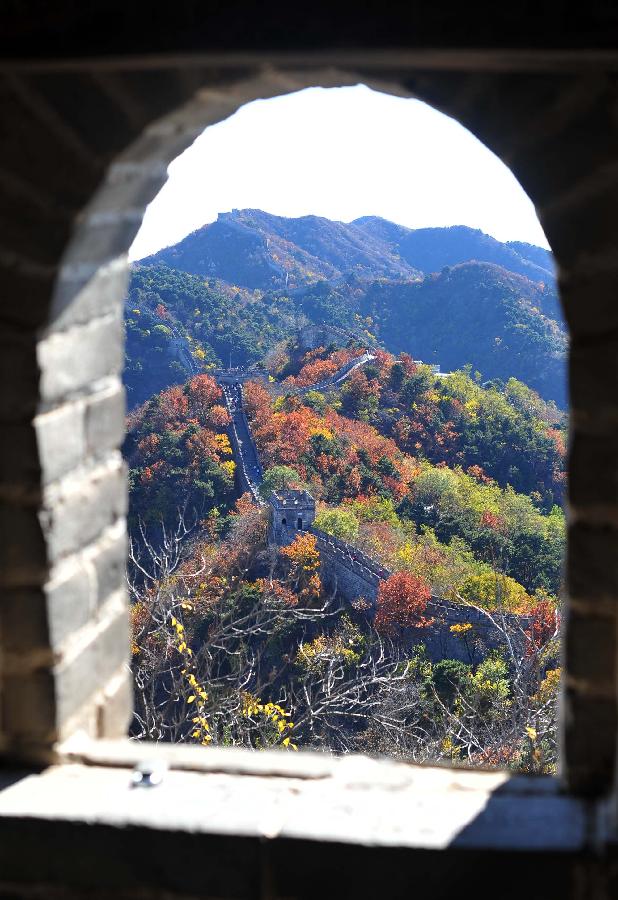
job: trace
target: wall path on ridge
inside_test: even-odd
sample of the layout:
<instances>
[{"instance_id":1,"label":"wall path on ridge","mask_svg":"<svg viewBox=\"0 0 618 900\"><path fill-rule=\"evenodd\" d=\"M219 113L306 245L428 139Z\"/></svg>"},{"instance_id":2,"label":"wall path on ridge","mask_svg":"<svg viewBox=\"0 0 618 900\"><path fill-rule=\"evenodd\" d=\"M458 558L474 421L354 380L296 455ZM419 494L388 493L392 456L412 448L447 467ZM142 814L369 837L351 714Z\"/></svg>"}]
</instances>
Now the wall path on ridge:
<instances>
[{"instance_id":1,"label":"wall path on ridge","mask_svg":"<svg viewBox=\"0 0 618 900\"><path fill-rule=\"evenodd\" d=\"M433 620L428 627L408 630L406 637L411 651L417 644L423 644L429 658L434 662L444 659L453 659L472 664L477 663L492 649L497 649L504 644L499 625L508 624L518 646L524 651L525 631L530 625L529 618L508 614L493 614L496 624L486 615L476 609L432 595L425 614ZM323 583L352 605L364 601L369 609L375 609L380 583L394 573L360 549L313 526L309 531L316 537ZM240 493L249 493L259 506L268 506L259 491L263 478L263 470L245 411L242 382L246 373L240 369L234 381L232 373L218 379L224 393L226 405L231 418L229 435L237 466L236 475ZM320 385L297 389L296 393L301 394L311 390L322 390L340 383L356 369L374 358L372 354L366 353L347 364ZM282 545L290 544L299 533L295 527L288 527ZM453 626L467 626L464 630L458 628Z\"/></svg>"}]
</instances>

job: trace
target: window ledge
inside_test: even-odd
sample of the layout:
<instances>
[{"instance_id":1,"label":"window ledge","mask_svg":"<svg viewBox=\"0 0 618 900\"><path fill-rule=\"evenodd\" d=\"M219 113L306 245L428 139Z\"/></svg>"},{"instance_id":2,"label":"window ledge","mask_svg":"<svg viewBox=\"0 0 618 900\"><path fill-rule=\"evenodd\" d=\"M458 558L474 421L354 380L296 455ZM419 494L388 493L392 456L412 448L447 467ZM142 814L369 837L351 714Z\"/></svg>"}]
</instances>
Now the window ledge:
<instances>
[{"instance_id":1,"label":"window ledge","mask_svg":"<svg viewBox=\"0 0 618 900\"><path fill-rule=\"evenodd\" d=\"M334 758L323 754L248 751L102 741L89 745L74 744L61 749L61 763L39 772L0 771L0 870L3 883L34 881L91 884L96 870L96 885L141 887L153 883L171 891L196 892L195 874L187 853L196 852L218 885L214 896L256 896L255 880L263 877L264 859L273 853L278 864L267 868L270 879L280 877L282 856L300 866L294 877L303 881L290 892L271 896L311 896L318 872L336 882L343 875L334 859L357 867L387 855L396 882L410 867L429 851L433 862L431 878L455 878L450 865L441 874L434 851L450 851L464 871L480 852L513 861L518 883L530 866L535 878L546 868L554 884L570 870L564 861L587 858L598 838L600 817L591 803L561 793L556 779L412 765L357 756ZM147 759L165 770L160 785L152 787L131 788L132 766ZM355 874L355 895L368 896L372 880Z\"/></svg>"}]
</instances>

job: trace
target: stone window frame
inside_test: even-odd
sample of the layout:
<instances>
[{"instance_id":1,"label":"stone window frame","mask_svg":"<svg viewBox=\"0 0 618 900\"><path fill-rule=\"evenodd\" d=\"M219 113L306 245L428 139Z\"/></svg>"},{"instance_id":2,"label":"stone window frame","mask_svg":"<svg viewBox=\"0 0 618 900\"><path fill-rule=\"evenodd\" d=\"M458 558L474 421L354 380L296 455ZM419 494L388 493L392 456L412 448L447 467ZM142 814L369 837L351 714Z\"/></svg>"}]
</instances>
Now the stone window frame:
<instances>
[{"instance_id":1,"label":"stone window frame","mask_svg":"<svg viewBox=\"0 0 618 900\"><path fill-rule=\"evenodd\" d=\"M233 54L203 57L4 65L0 72L4 91L22 117L92 171L89 178L76 170L76 215L46 247L36 232L1 258L8 287L26 288L33 308L10 310L3 336L9 368L26 388L23 404L14 395L2 398L3 457L2 634L2 725L0 751L29 774L19 779L14 768L2 769L0 829L22 828L27 848L41 832L50 838L90 819L97 827L78 841L93 859L92 833L114 834L117 845L128 821L136 827L134 845L159 833L201 834L208 852L253 853L257 867L276 881L268 847L279 843L300 860L317 839L325 846L370 846L375 857L416 849L415 861L438 849L453 848L471 865L481 849L504 853L528 874L546 866L553 874L580 871L582 857L606 845L612 819L604 799L612 789L615 752L616 571L605 563L618 549L614 468L616 405L614 397L617 312L613 308L615 265L611 219L614 210L616 129L611 110L614 62L544 54L341 52L300 56ZM244 103L310 87L361 83L401 96L415 96L458 119L508 164L533 199L558 263L561 295L571 331L571 420L568 577L561 779L509 778L503 774L440 770L355 759L344 760L136 745L124 740L130 708L126 600L122 586L125 546L126 485L118 450L123 434L121 301L126 283L125 253L140 224L144 208L165 182L167 165L208 126L228 117ZM68 82L86 97L95 88L125 124L118 143L91 163L86 117L62 108ZM221 799L239 797L249 788L256 791L251 815L205 818L190 803L170 824L167 805L188 790ZM129 769L147 755L170 767L161 787L139 795L129 792ZM20 881L16 857L0 849L6 880ZM62 813L58 802L72 782L84 796ZM46 882L55 884L67 867L48 861ZM152 83L168 84L169 91L151 107ZM25 177L15 188L24 198L36 194ZM51 762L60 764L39 774L23 767ZM121 806L111 808L102 795L108 785ZM600 470L611 476L605 485L589 475ZM424 823L404 814L407 808L416 808ZM51 214L37 194L44 224ZM536 825L522 837L521 824Z\"/></svg>"}]
</instances>

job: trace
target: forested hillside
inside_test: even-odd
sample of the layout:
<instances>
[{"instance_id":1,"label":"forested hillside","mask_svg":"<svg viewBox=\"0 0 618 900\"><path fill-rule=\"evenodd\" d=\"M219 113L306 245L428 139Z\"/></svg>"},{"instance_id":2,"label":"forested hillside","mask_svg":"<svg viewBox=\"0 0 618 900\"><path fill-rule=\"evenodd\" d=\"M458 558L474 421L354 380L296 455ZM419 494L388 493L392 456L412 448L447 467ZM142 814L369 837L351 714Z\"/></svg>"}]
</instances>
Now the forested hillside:
<instances>
[{"instance_id":1,"label":"forested hillside","mask_svg":"<svg viewBox=\"0 0 618 900\"><path fill-rule=\"evenodd\" d=\"M324 393L310 387L349 356L348 351L317 349L296 360L281 358L283 382L255 381L245 386L246 407L265 471L264 494L283 485L308 488L318 500L317 528L378 559L393 573L380 587L375 608L361 596L346 605L322 582L315 536L301 532L287 548L266 544L266 514L244 497L234 506L232 451L224 431L230 420L215 380L203 374L152 399L131 417L126 453L130 466L134 533L141 519L145 542L131 545L138 577L133 583L133 656L138 688L135 733L142 737L247 746L383 752L414 759L457 759L477 764L508 764L525 771L552 771L555 758L555 706L559 677L557 665L557 603L564 538L564 516L552 500L561 487L563 461L559 413L514 379L505 390L483 387L462 371L439 380L428 367L382 352L337 388ZM483 652L472 624L456 624L451 629L466 661L426 657L422 636L435 622L426 612L431 593L486 611L503 636L504 652ZM531 490L529 496L512 488L514 476ZM161 548L151 535L163 534Z\"/></svg>"},{"instance_id":2,"label":"forested hillside","mask_svg":"<svg viewBox=\"0 0 618 900\"><path fill-rule=\"evenodd\" d=\"M218 277L229 282L253 289L293 288L322 279L332 279L352 271L373 277L418 278L420 273L393 254L389 246L380 239L350 225L315 216L292 219L270 215L259 210L236 210L231 213L220 213L217 221L194 232L177 244L141 261L143 265L163 264L195 274Z\"/></svg>"},{"instance_id":3,"label":"forested hillside","mask_svg":"<svg viewBox=\"0 0 618 900\"><path fill-rule=\"evenodd\" d=\"M502 243L477 229L461 226L454 226L446 228L425 228L413 230L377 217L368 216L355 220L351 224L384 242L409 265L426 273L439 271L445 266L454 266L470 260L490 262L533 280L552 283L555 279L553 262L550 252L542 248L519 242Z\"/></svg>"},{"instance_id":4,"label":"forested hillside","mask_svg":"<svg viewBox=\"0 0 618 900\"><path fill-rule=\"evenodd\" d=\"M565 364L567 339L548 252L528 245L505 245L473 229L457 228L410 230L373 217L347 225L312 216L289 220L252 209L226 214L178 244L134 265L127 306L128 359L126 380L131 406L144 400L155 391L183 380L189 372L179 364L178 336L200 363L231 364L244 366L260 361L282 339L294 335L303 321L345 329L363 343L376 342L393 353L406 352L449 371L469 364L485 380L518 378L563 408L567 405Z\"/></svg>"},{"instance_id":5,"label":"forested hillside","mask_svg":"<svg viewBox=\"0 0 618 900\"><path fill-rule=\"evenodd\" d=\"M376 536L367 539L372 553L385 554L390 565L398 541L410 526L413 534L430 534L445 546L454 540L487 564L493 563L532 593L540 587L557 594L561 577L564 519L559 507L563 499L564 441L559 414L514 378L504 390L482 387L462 371L438 380L427 366L417 366L409 357L378 353L375 363L354 372L340 389L323 394L317 391L274 398L266 385L250 382L245 393L255 439L266 467L287 466L323 503L346 513L345 519L357 533L359 521L381 523ZM316 351L309 353L296 381L315 365ZM386 522L400 535L386 534Z\"/></svg>"},{"instance_id":6,"label":"forested hillside","mask_svg":"<svg viewBox=\"0 0 618 900\"><path fill-rule=\"evenodd\" d=\"M527 772L554 772L564 518L567 340L549 254L541 248L498 241L469 228L411 230L371 216L346 224L311 216L291 220L254 210L234 211L134 267L126 301L128 429L124 452L129 467L133 660L136 689L134 735L152 740L337 752L369 751L418 760L439 759L512 767ZM314 532L296 525L289 543L267 538L268 510L264 502L274 491L317 503ZM366 590L345 591L323 565L330 551L365 573ZM215 368L252 370L231 373L217 384Z\"/></svg>"}]
</instances>

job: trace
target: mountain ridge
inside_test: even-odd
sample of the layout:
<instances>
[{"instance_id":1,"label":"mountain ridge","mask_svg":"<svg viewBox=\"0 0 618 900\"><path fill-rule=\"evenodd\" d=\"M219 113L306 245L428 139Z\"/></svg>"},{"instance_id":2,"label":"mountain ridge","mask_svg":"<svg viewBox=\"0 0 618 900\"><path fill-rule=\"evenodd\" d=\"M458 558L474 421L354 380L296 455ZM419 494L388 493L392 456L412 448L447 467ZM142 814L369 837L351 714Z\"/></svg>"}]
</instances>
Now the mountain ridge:
<instances>
[{"instance_id":1,"label":"mountain ridge","mask_svg":"<svg viewBox=\"0 0 618 900\"><path fill-rule=\"evenodd\" d=\"M567 335L548 250L519 242L505 244L466 226L412 230L372 215L345 224L314 215L288 219L259 210L233 210L174 245L133 265L127 324L129 379L133 402L170 383L180 374L168 326L175 323L201 361L246 365L260 360L280 341L290 338L304 322L342 329L362 344L377 342L392 352L405 352L453 370L469 364L486 379L517 377L564 408L566 401L565 367ZM160 306L175 321L167 322L155 312Z\"/></svg>"},{"instance_id":2,"label":"mountain ridge","mask_svg":"<svg viewBox=\"0 0 618 900\"><path fill-rule=\"evenodd\" d=\"M202 226L171 247L165 248L138 261L140 265L164 264L190 273L217 277L244 287L263 290L303 286L321 279L331 280L351 272L361 275L370 273L375 277L418 279L423 275L471 260L494 263L539 282L553 282L555 278L551 254L543 248L521 242L503 243L479 230L463 226L411 229L376 216L365 216L346 223L319 216L283 217L252 208L220 213L216 221ZM236 242L236 252L230 259L229 244L232 237Z\"/></svg>"}]
</instances>

